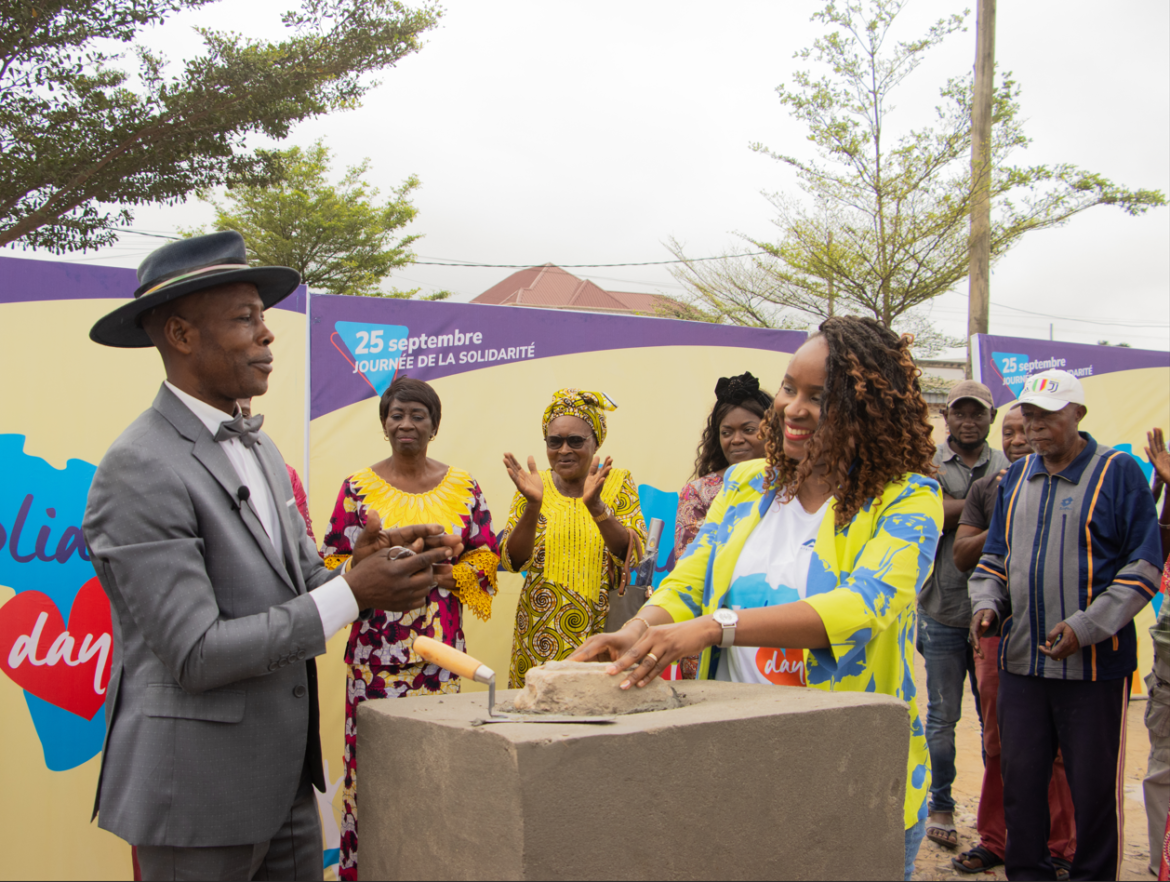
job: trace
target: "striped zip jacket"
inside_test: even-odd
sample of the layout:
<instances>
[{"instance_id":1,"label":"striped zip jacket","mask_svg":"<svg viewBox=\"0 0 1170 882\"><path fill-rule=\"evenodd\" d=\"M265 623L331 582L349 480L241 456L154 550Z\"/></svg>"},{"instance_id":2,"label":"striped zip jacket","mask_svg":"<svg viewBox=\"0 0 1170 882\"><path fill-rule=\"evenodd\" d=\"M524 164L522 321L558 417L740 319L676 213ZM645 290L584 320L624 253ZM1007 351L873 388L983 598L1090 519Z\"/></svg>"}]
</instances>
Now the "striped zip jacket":
<instances>
[{"instance_id":1,"label":"striped zip jacket","mask_svg":"<svg viewBox=\"0 0 1170 882\"><path fill-rule=\"evenodd\" d=\"M992 609L1002 624L999 666L1012 674L1072 680L1108 680L1129 676L1137 667L1136 631L1132 619L1156 593L1160 568L1160 543L1155 506L1143 472L1133 456L1099 444L1084 432L1087 446L1064 471L1050 476L1039 455L1033 454L1015 463L1001 481L983 555L968 583L973 612ZM1056 663L1039 652L1053 626L1066 620L1082 646L1080 653Z\"/></svg>"}]
</instances>

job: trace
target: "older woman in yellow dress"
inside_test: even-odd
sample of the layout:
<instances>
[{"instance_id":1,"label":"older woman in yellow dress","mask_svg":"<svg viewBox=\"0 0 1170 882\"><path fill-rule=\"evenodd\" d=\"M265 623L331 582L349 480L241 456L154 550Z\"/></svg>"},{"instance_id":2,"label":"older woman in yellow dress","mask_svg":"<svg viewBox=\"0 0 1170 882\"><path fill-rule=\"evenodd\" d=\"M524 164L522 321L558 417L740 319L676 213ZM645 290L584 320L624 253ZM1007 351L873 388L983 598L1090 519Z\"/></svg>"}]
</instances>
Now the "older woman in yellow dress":
<instances>
[{"instance_id":1,"label":"older woman in yellow dress","mask_svg":"<svg viewBox=\"0 0 1170 882\"><path fill-rule=\"evenodd\" d=\"M500 543L501 563L508 572L527 572L517 612L509 677L509 688L523 687L528 669L549 661L565 659L590 636L604 632L609 608L608 589L614 586L633 544L635 558L641 551L647 536L636 485L627 470L614 468L609 457L602 463L596 454L607 435L605 413L617 407L605 393L563 389L555 393L541 420L550 469L538 472L534 457L528 456L526 472L510 452L504 455L504 464L517 490Z\"/></svg>"}]
</instances>

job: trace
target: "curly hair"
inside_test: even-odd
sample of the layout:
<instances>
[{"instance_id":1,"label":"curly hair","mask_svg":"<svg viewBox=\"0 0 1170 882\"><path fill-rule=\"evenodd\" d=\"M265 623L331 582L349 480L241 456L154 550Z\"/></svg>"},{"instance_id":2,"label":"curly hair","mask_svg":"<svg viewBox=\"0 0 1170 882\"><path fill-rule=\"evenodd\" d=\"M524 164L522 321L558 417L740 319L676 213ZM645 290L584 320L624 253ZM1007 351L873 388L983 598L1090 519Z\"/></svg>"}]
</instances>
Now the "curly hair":
<instances>
[{"instance_id":1,"label":"curly hair","mask_svg":"<svg viewBox=\"0 0 1170 882\"><path fill-rule=\"evenodd\" d=\"M773 396L759 389L758 381L750 372L734 377L720 379L716 387L716 404L709 416L697 450L693 478L698 478L727 468L729 464L723 451L719 432L721 424L731 410L741 406L763 420L773 404Z\"/></svg>"},{"instance_id":2,"label":"curly hair","mask_svg":"<svg viewBox=\"0 0 1170 882\"><path fill-rule=\"evenodd\" d=\"M774 408L763 425L767 457L766 486L777 488L790 500L817 465L823 462L829 475L842 476L834 494L836 527L845 527L869 501L881 496L887 484L913 472L933 477L936 471L931 462L935 451L928 407L920 391L919 371L910 354L912 335L898 335L874 319L852 316L827 318L811 338L822 336L828 345L825 386L822 393L820 422L808 442L807 457L799 462L784 455L781 419Z\"/></svg>"}]
</instances>

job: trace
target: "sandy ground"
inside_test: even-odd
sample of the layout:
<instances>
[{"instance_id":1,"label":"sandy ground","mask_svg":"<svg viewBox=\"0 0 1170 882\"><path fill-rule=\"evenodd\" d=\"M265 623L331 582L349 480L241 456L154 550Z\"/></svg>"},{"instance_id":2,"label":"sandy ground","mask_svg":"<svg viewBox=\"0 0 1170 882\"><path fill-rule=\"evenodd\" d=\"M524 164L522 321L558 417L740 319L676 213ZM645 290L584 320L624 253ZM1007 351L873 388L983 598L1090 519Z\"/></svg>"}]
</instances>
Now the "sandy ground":
<instances>
[{"instance_id":1,"label":"sandy ground","mask_svg":"<svg viewBox=\"0 0 1170 882\"><path fill-rule=\"evenodd\" d=\"M919 853L913 878L917 880L988 879L1006 879L1002 866L980 874L964 874L952 868L951 857L979 843L975 822L983 771L981 755L981 734L973 697L968 690L964 698L962 718L957 728L957 776L953 789L956 806L955 820L959 835L959 847L953 851L925 839ZM1136 701L1130 705L1127 723L1125 827L1125 855L1121 879L1147 881L1156 878L1148 872L1148 842L1145 810L1142 793L1142 783L1146 770L1149 748L1148 734L1143 722L1145 701ZM925 715L925 670L922 657L916 654L916 683L923 700L920 710Z\"/></svg>"}]
</instances>

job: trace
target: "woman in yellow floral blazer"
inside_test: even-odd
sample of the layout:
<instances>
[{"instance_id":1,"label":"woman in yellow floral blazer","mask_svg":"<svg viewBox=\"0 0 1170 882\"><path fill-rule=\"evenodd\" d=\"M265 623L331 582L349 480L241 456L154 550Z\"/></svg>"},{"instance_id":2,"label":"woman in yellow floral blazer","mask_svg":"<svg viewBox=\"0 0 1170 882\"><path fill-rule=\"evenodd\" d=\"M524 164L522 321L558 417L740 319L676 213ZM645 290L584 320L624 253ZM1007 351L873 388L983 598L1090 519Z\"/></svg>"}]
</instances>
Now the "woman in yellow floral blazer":
<instances>
[{"instance_id":1,"label":"woman in yellow floral blazer","mask_svg":"<svg viewBox=\"0 0 1170 882\"><path fill-rule=\"evenodd\" d=\"M926 797L930 785L929 756L915 698L913 659L916 594L931 570L944 516L939 486L931 476L931 427L909 350L910 337L900 338L870 318L838 317L827 320L793 357L765 424L767 456L732 468L695 541L639 615L616 634L601 635L584 644L574 659L610 658L614 675L625 673L622 688L644 685L678 659L701 651L699 678L806 686L828 690L873 691L896 696L907 703L912 724L905 809L907 880L925 831Z\"/></svg>"}]
</instances>

